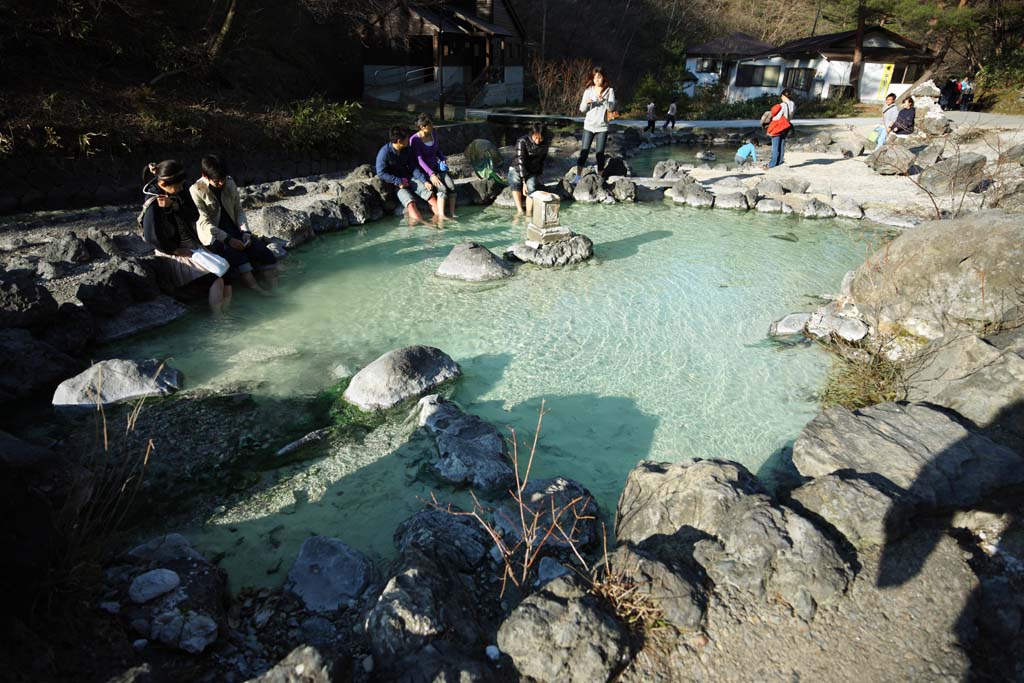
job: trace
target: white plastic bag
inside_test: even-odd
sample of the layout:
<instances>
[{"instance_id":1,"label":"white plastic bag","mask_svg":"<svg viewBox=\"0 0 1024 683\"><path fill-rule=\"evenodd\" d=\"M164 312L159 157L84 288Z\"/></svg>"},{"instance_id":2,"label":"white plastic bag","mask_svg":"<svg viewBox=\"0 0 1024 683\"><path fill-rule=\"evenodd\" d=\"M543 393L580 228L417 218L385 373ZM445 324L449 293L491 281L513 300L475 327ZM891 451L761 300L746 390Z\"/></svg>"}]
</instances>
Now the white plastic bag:
<instances>
[{"instance_id":1,"label":"white plastic bag","mask_svg":"<svg viewBox=\"0 0 1024 683\"><path fill-rule=\"evenodd\" d=\"M204 249L197 249L193 251L191 258L197 265L218 277L223 277L229 269L229 263L222 257Z\"/></svg>"}]
</instances>

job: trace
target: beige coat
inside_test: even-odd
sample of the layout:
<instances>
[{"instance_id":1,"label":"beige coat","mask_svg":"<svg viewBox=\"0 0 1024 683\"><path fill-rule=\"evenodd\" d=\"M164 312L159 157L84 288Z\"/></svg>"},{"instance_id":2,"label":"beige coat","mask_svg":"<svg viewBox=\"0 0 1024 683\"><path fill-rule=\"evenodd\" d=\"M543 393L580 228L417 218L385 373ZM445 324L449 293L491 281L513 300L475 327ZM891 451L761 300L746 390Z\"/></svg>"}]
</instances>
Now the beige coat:
<instances>
[{"instance_id":1,"label":"beige coat","mask_svg":"<svg viewBox=\"0 0 1024 683\"><path fill-rule=\"evenodd\" d=\"M190 194L198 209L199 215L196 225L198 235L203 244L210 245L215 241L223 242L228 239L228 234L218 228L222 206L233 220L243 231L247 231L247 218L242 208L238 189L234 180L229 176L226 181L219 200L206 179L202 177L190 187Z\"/></svg>"}]
</instances>

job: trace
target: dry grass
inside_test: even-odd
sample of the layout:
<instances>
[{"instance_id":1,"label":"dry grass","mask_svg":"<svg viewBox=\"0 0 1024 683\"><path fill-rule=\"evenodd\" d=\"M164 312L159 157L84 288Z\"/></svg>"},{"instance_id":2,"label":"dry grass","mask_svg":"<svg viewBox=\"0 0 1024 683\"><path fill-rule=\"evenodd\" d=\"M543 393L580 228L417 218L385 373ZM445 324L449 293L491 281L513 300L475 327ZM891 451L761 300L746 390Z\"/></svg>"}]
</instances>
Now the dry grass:
<instances>
[{"instance_id":1,"label":"dry grass","mask_svg":"<svg viewBox=\"0 0 1024 683\"><path fill-rule=\"evenodd\" d=\"M908 384L903 365L886 357L881 345L874 349L858 349L854 352L846 349L837 349L833 366L826 379L825 385L819 395L819 400L824 407L840 406L854 410L882 403L905 400L908 392Z\"/></svg>"},{"instance_id":2,"label":"dry grass","mask_svg":"<svg viewBox=\"0 0 1024 683\"><path fill-rule=\"evenodd\" d=\"M614 557L608 555L606 530L602 524L604 562L593 570L587 578L590 592L611 607L616 616L624 623L634 630L646 631L664 626L664 612L653 595L644 589L647 584L635 579L639 567L629 567Z\"/></svg>"}]
</instances>

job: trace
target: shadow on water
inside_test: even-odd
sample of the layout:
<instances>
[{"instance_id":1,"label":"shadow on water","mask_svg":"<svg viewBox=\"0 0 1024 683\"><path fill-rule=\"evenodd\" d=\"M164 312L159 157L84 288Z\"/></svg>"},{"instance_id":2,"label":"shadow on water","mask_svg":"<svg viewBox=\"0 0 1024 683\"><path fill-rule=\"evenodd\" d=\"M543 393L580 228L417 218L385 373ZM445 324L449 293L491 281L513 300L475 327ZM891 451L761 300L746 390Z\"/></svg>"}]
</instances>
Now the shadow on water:
<instances>
[{"instance_id":1,"label":"shadow on water","mask_svg":"<svg viewBox=\"0 0 1024 683\"><path fill-rule=\"evenodd\" d=\"M664 238L672 237L673 232L666 230L653 230L634 236L601 243L595 245L595 251L600 259L606 261L613 261L634 256L638 253L641 246Z\"/></svg>"},{"instance_id":2,"label":"shadow on water","mask_svg":"<svg viewBox=\"0 0 1024 683\"><path fill-rule=\"evenodd\" d=\"M263 481L245 492L244 521L208 523L190 535L199 547L229 572L233 591L245 585L275 585L283 582L302 542L314 533L337 537L371 557L380 569L394 555L393 534L399 523L424 507L433 491L439 500L468 508L472 505L469 493L438 481L425 466L436 457L435 443L423 430L415 429L411 411L385 427L391 440L376 458L366 452L380 442L369 435L365 444L329 445L318 450L320 456L266 473ZM532 479L573 474L596 497L611 536L617 497L630 470L649 453L659 418L641 412L633 399L581 394L545 397L546 410ZM474 380L474 367L508 364L507 355L492 356L479 356L463 363L469 380L460 384L453 397L467 411L492 422L501 434L508 435L508 426L514 427L520 441L532 441L542 397L533 398L507 409L500 401L472 402L471 398L491 389L492 380ZM346 462L349 457L368 458L358 465ZM500 504L502 495L490 500Z\"/></svg>"},{"instance_id":3,"label":"shadow on water","mask_svg":"<svg viewBox=\"0 0 1024 683\"><path fill-rule=\"evenodd\" d=\"M1011 549L1001 547L1024 534L1024 485L1017 483L964 507L935 507L935 498L950 494L937 489L935 482L952 479L955 487L967 476L981 477L980 486L991 488L1010 470L1019 473L1024 467L1024 462L992 471L976 461L964 471L965 451L978 450L977 433L984 434L1024 458L1024 401L1018 401L1002 410L990 426L982 430L965 423L972 434L952 444L929 461L909 488L904 491L888 480L883 480L900 494L885 516L886 541L882 553L877 582L879 588L900 586L912 580L918 575L944 536L948 534L962 541L973 555L972 564L981 576L982 582L971 594L965 604L956 625L958 639L972 655L972 673L967 680L974 681L1004 680L1020 672L1020 660L1024 655L1024 628L1020 627L1024 609L1000 603L999 592L992 596L990 586L1005 581L1001 575L987 585L984 568L993 562L978 549L978 541L967 531L953 527L954 516L960 509L1006 515L1008 522L994 556ZM923 541L905 542L909 525L916 529L915 538L923 537ZM1002 615L992 615L1000 609L1007 609L1018 616L1009 618L1010 626ZM1018 557L1023 548L1013 548Z\"/></svg>"}]
</instances>

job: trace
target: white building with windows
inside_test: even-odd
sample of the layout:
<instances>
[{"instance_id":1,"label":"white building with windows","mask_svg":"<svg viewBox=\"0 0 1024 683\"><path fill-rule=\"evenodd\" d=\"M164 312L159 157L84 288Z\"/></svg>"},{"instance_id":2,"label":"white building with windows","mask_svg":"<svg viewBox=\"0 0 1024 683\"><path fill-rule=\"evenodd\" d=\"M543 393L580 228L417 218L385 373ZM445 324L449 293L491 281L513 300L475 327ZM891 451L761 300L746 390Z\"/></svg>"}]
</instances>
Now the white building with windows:
<instances>
[{"instance_id":1,"label":"white building with windows","mask_svg":"<svg viewBox=\"0 0 1024 683\"><path fill-rule=\"evenodd\" d=\"M766 94L778 94L784 88L791 88L798 97L814 99L853 95L850 79L856 38L856 30L801 39L778 46L755 50L756 39L740 33L687 50L686 67L697 79L688 84L686 93L692 95L698 86L713 83L723 83L727 101L746 100ZM909 88L934 55L921 45L884 28L876 26L865 29L862 50L862 68L858 96L862 102L881 102L890 91L898 95Z\"/></svg>"}]
</instances>

